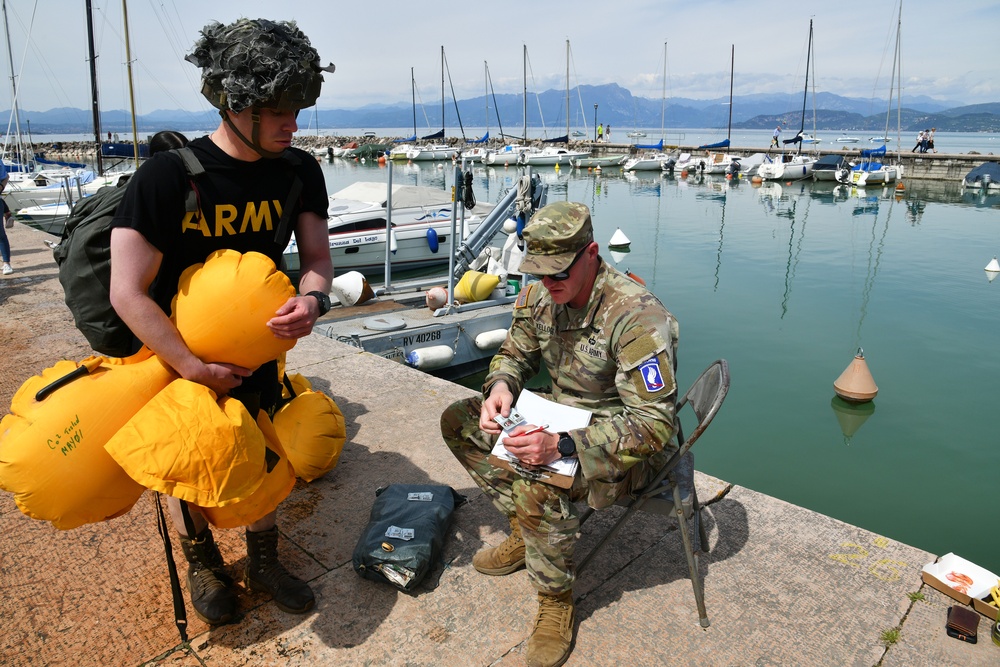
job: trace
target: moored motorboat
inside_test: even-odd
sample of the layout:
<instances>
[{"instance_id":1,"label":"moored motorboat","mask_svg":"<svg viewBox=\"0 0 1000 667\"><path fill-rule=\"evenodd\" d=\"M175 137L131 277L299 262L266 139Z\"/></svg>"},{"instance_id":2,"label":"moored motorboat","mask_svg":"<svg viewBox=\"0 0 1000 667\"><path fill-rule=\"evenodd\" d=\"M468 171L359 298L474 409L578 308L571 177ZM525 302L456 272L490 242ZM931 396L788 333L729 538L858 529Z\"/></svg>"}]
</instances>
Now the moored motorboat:
<instances>
[{"instance_id":1,"label":"moored motorboat","mask_svg":"<svg viewBox=\"0 0 1000 667\"><path fill-rule=\"evenodd\" d=\"M593 156L570 158L570 164L575 168L593 168L597 167L604 168L618 167L623 165L628 158L627 154L620 154L616 155Z\"/></svg>"},{"instance_id":2,"label":"moored motorboat","mask_svg":"<svg viewBox=\"0 0 1000 667\"><path fill-rule=\"evenodd\" d=\"M336 272L381 270L384 266L386 247L386 187L384 183L358 182L330 196L328 212L329 247ZM392 259L392 267L419 268L448 262L448 253L439 251L450 239L452 205L450 191L421 186L394 185L392 189L392 231L389 237L390 248L395 247ZM475 212L466 212L465 221L468 232L474 231L492 206L488 204L478 203ZM299 267L297 243L293 237L284 253L285 268L294 273Z\"/></svg>"},{"instance_id":3,"label":"moored motorboat","mask_svg":"<svg viewBox=\"0 0 1000 667\"><path fill-rule=\"evenodd\" d=\"M994 162L985 162L971 170L964 178L962 183L964 188L978 188L989 191L1000 191L1000 163Z\"/></svg>"}]
</instances>

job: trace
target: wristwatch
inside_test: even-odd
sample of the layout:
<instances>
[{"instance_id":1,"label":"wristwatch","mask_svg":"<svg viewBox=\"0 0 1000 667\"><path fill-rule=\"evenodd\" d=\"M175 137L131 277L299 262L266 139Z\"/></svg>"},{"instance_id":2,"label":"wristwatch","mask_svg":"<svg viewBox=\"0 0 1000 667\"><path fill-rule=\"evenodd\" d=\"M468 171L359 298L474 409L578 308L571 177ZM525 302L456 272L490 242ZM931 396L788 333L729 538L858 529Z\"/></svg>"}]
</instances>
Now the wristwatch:
<instances>
[{"instance_id":1,"label":"wristwatch","mask_svg":"<svg viewBox=\"0 0 1000 667\"><path fill-rule=\"evenodd\" d=\"M558 432L559 438L557 448L561 457L565 458L576 454L576 446L575 441L571 438L567 432Z\"/></svg>"},{"instance_id":2,"label":"wristwatch","mask_svg":"<svg viewBox=\"0 0 1000 667\"><path fill-rule=\"evenodd\" d=\"M322 316L326 314L331 308L331 300L328 294L320 291L312 291L304 295L313 297L317 300L319 309L319 315Z\"/></svg>"}]
</instances>

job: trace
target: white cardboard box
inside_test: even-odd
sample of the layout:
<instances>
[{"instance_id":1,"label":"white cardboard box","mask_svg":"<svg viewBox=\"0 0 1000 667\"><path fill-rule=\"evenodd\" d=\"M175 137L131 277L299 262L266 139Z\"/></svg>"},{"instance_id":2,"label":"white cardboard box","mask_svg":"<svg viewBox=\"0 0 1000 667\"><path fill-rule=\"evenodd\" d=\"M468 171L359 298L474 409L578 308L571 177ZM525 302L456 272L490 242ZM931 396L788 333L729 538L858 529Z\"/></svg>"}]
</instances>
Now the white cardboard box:
<instances>
[{"instance_id":1,"label":"white cardboard box","mask_svg":"<svg viewBox=\"0 0 1000 667\"><path fill-rule=\"evenodd\" d=\"M979 612L994 620L998 619L998 609L988 604L983 600L991 600L990 591L994 586L1000 585L997 575L952 553L948 553L935 562L926 564L922 569L921 577L924 582L963 604L972 605Z\"/></svg>"}]
</instances>

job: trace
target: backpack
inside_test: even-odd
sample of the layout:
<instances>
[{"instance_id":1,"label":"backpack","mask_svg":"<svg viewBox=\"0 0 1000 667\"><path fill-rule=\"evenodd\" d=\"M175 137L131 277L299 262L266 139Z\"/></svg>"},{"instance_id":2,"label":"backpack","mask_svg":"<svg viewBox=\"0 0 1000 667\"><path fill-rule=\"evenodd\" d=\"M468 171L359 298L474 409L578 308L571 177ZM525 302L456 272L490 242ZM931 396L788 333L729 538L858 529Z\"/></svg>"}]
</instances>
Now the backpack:
<instances>
[{"instance_id":1,"label":"backpack","mask_svg":"<svg viewBox=\"0 0 1000 667\"><path fill-rule=\"evenodd\" d=\"M126 191L126 185L121 183L115 187L105 187L75 204L67 218L60 243L53 248L53 255L58 266L59 280L64 290L66 303L72 313L76 327L82 332L93 350L109 357L125 357L135 352L135 337L114 309L110 301L111 223L117 208ZM189 148L174 149L180 155L189 179L190 188L185 201L185 211L190 212L197 211L197 194L193 180L205 172L204 168Z\"/></svg>"}]
</instances>

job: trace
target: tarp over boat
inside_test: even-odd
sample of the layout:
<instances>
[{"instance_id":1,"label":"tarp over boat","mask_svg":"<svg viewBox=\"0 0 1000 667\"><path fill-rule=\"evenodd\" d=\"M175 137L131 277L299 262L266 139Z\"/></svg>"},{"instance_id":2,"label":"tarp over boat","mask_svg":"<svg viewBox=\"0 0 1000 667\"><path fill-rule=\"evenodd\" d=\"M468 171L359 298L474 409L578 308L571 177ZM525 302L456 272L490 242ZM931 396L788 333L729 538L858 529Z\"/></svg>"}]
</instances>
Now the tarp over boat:
<instances>
[{"instance_id":1,"label":"tarp over boat","mask_svg":"<svg viewBox=\"0 0 1000 667\"><path fill-rule=\"evenodd\" d=\"M699 146L698 149L715 149L728 148L730 145L730 139L725 140L711 144L707 144ZM661 143L662 146L662 140Z\"/></svg>"},{"instance_id":2,"label":"tarp over boat","mask_svg":"<svg viewBox=\"0 0 1000 667\"><path fill-rule=\"evenodd\" d=\"M546 139L542 140L542 143L569 143L569 138L567 134L563 136L550 139Z\"/></svg>"},{"instance_id":3,"label":"tarp over boat","mask_svg":"<svg viewBox=\"0 0 1000 667\"><path fill-rule=\"evenodd\" d=\"M131 143L101 143L101 155L111 157L122 157L129 158L134 157L135 153L134 145ZM145 158L149 157L148 144L139 144L139 158Z\"/></svg>"},{"instance_id":4,"label":"tarp over boat","mask_svg":"<svg viewBox=\"0 0 1000 667\"><path fill-rule=\"evenodd\" d=\"M442 130L436 133L422 137L421 140L428 140L445 139L445 132L443 128Z\"/></svg>"},{"instance_id":5,"label":"tarp over boat","mask_svg":"<svg viewBox=\"0 0 1000 667\"><path fill-rule=\"evenodd\" d=\"M658 151L662 151L663 147L663 138L656 144L636 144L634 148L641 149L654 150Z\"/></svg>"},{"instance_id":6,"label":"tarp over boat","mask_svg":"<svg viewBox=\"0 0 1000 667\"><path fill-rule=\"evenodd\" d=\"M397 139L393 140L393 143L398 143L415 142L417 139L416 133L410 137Z\"/></svg>"},{"instance_id":7,"label":"tarp over boat","mask_svg":"<svg viewBox=\"0 0 1000 667\"><path fill-rule=\"evenodd\" d=\"M861 158L884 158L886 154L886 144L876 148L870 149L863 149L861 152Z\"/></svg>"},{"instance_id":8,"label":"tarp over boat","mask_svg":"<svg viewBox=\"0 0 1000 667\"><path fill-rule=\"evenodd\" d=\"M80 163L50 160L40 156L36 156L35 158L37 162L44 164L48 164L61 166L78 169L86 169L88 165Z\"/></svg>"},{"instance_id":9,"label":"tarp over boat","mask_svg":"<svg viewBox=\"0 0 1000 667\"><path fill-rule=\"evenodd\" d=\"M474 140L473 140L469 143L475 144L479 144L487 142L489 139L489 132L487 131L481 138Z\"/></svg>"},{"instance_id":10,"label":"tarp over boat","mask_svg":"<svg viewBox=\"0 0 1000 667\"><path fill-rule=\"evenodd\" d=\"M985 176L989 176L990 183L1000 183L1000 165L996 162L986 162L971 170L965 177L963 183L972 184L983 182Z\"/></svg>"}]
</instances>

